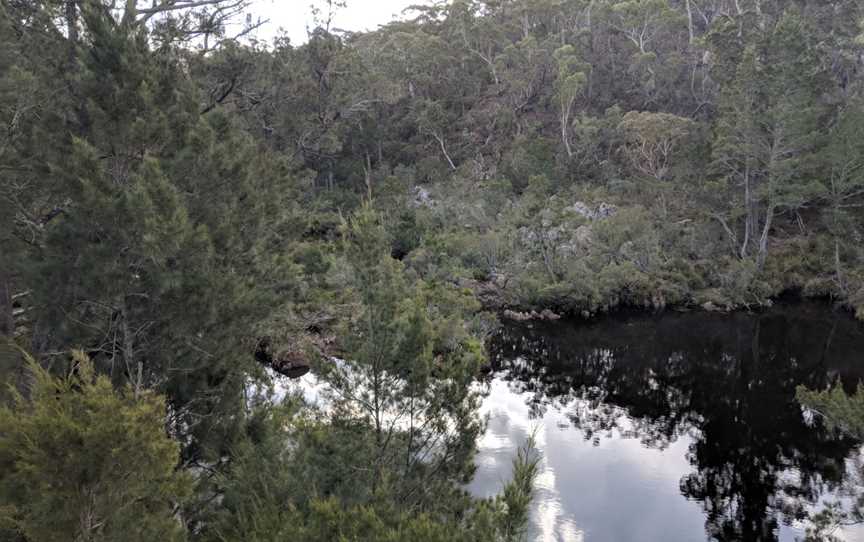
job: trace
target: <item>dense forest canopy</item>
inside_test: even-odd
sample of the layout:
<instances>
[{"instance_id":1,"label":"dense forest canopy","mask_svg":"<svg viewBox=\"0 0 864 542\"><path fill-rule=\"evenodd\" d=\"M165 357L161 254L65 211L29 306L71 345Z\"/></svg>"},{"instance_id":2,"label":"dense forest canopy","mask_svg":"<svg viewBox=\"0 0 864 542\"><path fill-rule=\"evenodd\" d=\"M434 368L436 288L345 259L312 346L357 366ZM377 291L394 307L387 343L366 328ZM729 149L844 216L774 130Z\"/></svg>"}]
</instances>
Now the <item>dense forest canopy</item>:
<instances>
[{"instance_id":1,"label":"dense forest canopy","mask_svg":"<svg viewBox=\"0 0 864 542\"><path fill-rule=\"evenodd\" d=\"M407 18L364 34L331 29L332 13L320 10L304 44L282 37L266 44L247 39L261 22L242 18L247 0L0 0L0 335L12 341L0 353L0 402L0 535L18 541L154 539L243 540L404 540L515 540L522 536L536 463L528 449L515 459L513 478L492 501L472 499L465 491L482 422L472 380L486 362L483 340L494 326L496 309L589 316L621 307L697 306L728 309L763 305L787 289L834 300L864 317L864 136L864 5L854 0L456 0L412 7ZM328 408L270 394L275 370L288 373L311 365L328 390ZM59 464L46 454L77 453ZM144 481L124 485L118 475Z\"/></svg>"}]
</instances>

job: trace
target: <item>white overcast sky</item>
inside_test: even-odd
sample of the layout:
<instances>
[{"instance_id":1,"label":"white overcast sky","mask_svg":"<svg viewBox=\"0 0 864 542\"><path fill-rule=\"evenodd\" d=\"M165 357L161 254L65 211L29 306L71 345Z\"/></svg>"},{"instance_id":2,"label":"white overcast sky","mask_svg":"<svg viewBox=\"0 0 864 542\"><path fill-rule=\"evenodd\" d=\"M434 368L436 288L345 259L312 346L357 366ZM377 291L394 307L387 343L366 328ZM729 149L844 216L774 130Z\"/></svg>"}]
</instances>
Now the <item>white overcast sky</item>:
<instances>
[{"instance_id":1,"label":"white overcast sky","mask_svg":"<svg viewBox=\"0 0 864 542\"><path fill-rule=\"evenodd\" d=\"M256 38L269 43L282 27L295 45L306 41L306 28L312 25L311 4L321 6L322 12L326 13L326 2L319 0L254 0L251 10L254 18L260 17L270 21L256 33ZM351 31L374 30L380 25L390 22L396 17L400 17L403 9L411 5L426 4L429 0L347 0L347 7L337 10L332 27Z\"/></svg>"}]
</instances>

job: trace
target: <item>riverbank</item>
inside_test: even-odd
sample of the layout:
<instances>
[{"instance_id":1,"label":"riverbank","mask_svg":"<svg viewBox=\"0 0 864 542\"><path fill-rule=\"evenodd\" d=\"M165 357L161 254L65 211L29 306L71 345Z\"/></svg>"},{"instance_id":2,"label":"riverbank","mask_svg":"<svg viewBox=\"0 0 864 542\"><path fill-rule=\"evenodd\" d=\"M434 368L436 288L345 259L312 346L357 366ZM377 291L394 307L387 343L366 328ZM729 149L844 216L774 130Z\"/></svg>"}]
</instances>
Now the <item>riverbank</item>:
<instances>
[{"instance_id":1,"label":"riverbank","mask_svg":"<svg viewBox=\"0 0 864 542\"><path fill-rule=\"evenodd\" d=\"M856 307L850 303L848 299L841 299L819 292L809 291L799 287L792 287L780 290L767 297L750 302L732 301L716 290L695 292L693 296L676 303L665 303L662 295L656 295L634 303L620 303L620 298L615 299L615 303L607 303L593 309L574 307L572 301L566 299L552 300L546 305L521 302L512 292L493 281L465 280L462 285L470 288L484 309L497 313L503 320L518 321L556 321L562 318L575 318L587 320L622 312L657 313L668 311L688 312L693 311L728 313L743 311L758 312L771 308L777 303L791 303L803 301L817 301L844 311L860 321L864 321L864 312L860 306Z\"/></svg>"}]
</instances>

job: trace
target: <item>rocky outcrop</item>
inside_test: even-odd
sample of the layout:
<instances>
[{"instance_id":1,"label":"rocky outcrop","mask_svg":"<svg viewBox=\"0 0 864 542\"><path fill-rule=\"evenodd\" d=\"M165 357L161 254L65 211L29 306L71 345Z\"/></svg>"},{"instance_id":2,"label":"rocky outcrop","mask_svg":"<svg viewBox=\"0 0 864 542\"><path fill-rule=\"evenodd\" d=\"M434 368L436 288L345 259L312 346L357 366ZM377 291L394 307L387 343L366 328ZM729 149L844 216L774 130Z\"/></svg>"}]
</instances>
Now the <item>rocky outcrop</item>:
<instances>
[{"instance_id":1,"label":"rocky outcrop","mask_svg":"<svg viewBox=\"0 0 864 542\"><path fill-rule=\"evenodd\" d=\"M412 190L411 194L412 198L409 204L413 207L433 207L436 205L436 201L432 199L431 195L427 189L421 186L415 186Z\"/></svg>"},{"instance_id":2,"label":"rocky outcrop","mask_svg":"<svg viewBox=\"0 0 864 542\"><path fill-rule=\"evenodd\" d=\"M303 352L295 349L283 350L274 355L271 339L268 337L263 337L258 340L254 355L257 361L271 368L280 374L289 378L298 378L308 373L310 369L310 365Z\"/></svg>"},{"instance_id":3,"label":"rocky outcrop","mask_svg":"<svg viewBox=\"0 0 864 542\"><path fill-rule=\"evenodd\" d=\"M580 200L570 206L565 208L566 211L572 212L584 218L589 221L602 220L614 216L617 212L617 206L604 202L602 202L593 208Z\"/></svg>"},{"instance_id":4,"label":"rocky outcrop","mask_svg":"<svg viewBox=\"0 0 864 542\"><path fill-rule=\"evenodd\" d=\"M503 318L516 321L529 321L533 320L554 321L560 319L560 315L548 309L544 309L539 312L532 310L528 312L515 311L510 309L505 309L502 314Z\"/></svg>"},{"instance_id":5,"label":"rocky outcrop","mask_svg":"<svg viewBox=\"0 0 864 542\"><path fill-rule=\"evenodd\" d=\"M582 201L578 201L563 210L576 215L587 222L576 226L570 221L565 220L561 223L555 224L562 220L550 218L548 209L542 212L539 225L531 227L523 226L518 230L519 240L523 245L529 246L541 243L548 247L550 246L562 256L577 256L586 249L593 241L593 223L607 219L617 214L618 208L614 205L604 202L592 207Z\"/></svg>"}]
</instances>

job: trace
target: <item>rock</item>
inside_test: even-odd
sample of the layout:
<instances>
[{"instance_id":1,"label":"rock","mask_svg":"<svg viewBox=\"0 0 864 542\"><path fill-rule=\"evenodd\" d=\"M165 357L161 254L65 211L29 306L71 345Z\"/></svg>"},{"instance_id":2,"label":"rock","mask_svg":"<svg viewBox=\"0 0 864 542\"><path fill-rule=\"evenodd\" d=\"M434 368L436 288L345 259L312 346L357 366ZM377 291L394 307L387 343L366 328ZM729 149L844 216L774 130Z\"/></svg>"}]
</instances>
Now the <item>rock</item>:
<instances>
[{"instance_id":1,"label":"rock","mask_svg":"<svg viewBox=\"0 0 864 542\"><path fill-rule=\"evenodd\" d=\"M432 199L428 190L421 186L415 186L412 191L413 199L410 204L414 207L434 207L436 202Z\"/></svg>"},{"instance_id":2,"label":"rock","mask_svg":"<svg viewBox=\"0 0 864 542\"><path fill-rule=\"evenodd\" d=\"M581 254L580 246L576 243L572 242L567 242L558 246L558 250L560 255L564 257L572 257L577 256Z\"/></svg>"},{"instance_id":3,"label":"rock","mask_svg":"<svg viewBox=\"0 0 864 542\"><path fill-rule=\"evenodd\" d=\"M577 201L566 209L590 221L600 220L614 216L617 212L617 206L602 201L595 209L592 208L582 201Z\"/></svg>"},{"instance_id":4,"label":"rock","mask_svg":"<svg viewBox=\"0 0 864 542\"><path fill-rule=\"evenodd\" d=\"M554 312L548 309L544 309L540 314L540 317L545 320L553 321L561 318L561 316Z\"/></svg>"},{"instance_id":5,"label":"rock","mask_svg":"<svg viewBox=\"0 0 864 542\"><path fill-rule=\"evenodd\" d=\"M301 352L288 351L280 354L271 366L275 371L289 378L295 379L300 377L309 372L310 366Z\"/></svg>"},{"instance_id":6,"label":"rock","mask_svg":"<svg viewBox=\"0 0 864 542\"><path fill-rule=\"evenodd\" d=\"M543 309L540 313L533 309L529 312L523 312L507 309L503 311L502 316L507 319L517 321L522 321L543 320L552 321L560 319L562 317L549 309Z\"/></svg>"},{"instance_id":7,"label":"rock","mask_svg":"<svg viewBox=\"0 0 864 542\"><path fill-rule=\"evenodd\" d=\"M595 216L594 211L590 208L583 202L578 201L566 209L579 215L588 220L593 220Z\"/></svg>"},{"instance_id":8,"label":"rock","mask_svg":"<svg viewBox=\"0 0 864 542\"><path fill-rule=\"evenodd\" d=\"M509 309L505 309L502 314L504 318L516 321L527 321L532 319L531 314L523 312L515 311Z\"/></svg>"},{"instance_id":9,"label":"rock","mask_svg":"<svg viewBox=\"0 0 864 542\"><path fill-rule=\"evenodd\" d=\"M519 238L522 244L529 245L538 242L539 238L537 234L530 228L524 226L519 228L518 232L519 234Z\"/></svg>"},{"instance_id":10,"label":"rock","mask_svg":"<svg viewBox=\"0 0 864 542\"><path fill-rule=\"evenodd\" d=\"M719 310L719 309L713 302L709 301L704 303L701 306L702 309L709 312L715 312Z\"/></svg>"},{"instance_id":11,"label":"rock","mask_svg":"<svg viewBox=\"0 0 864 542\"><path fill-rule=\"evenodd\" d=\"M603 202L601 202L595 214L595 218L600 219L607 218L613 216L617 213L617 206Z\"/></svg>"},{"instance_id":12,"label":"rock","mask_svg":"<svg viewBox=\"0 0 864 542\"><path fill-rule=\"evenodd\" d=\"M274 370L286 377L292 379L300 378L306 374L310 371L310 365L284 365L286 366L274 367Z\"/></svg>"},{"instance_id":13,"label":"rock","mask_svg":"<svg viewBox=\"0 0 864 542\"><path fill-rule=\"evenodd\" d=\"M490 281L495 287L502 289L506 287L509 281L509 276L506 275L497 271L493 271L491 274Z\"/></svg>"},{"instance_id":14,"label":"rock","mask_svg":"<svg viewBox=\"0 0 864 542\"><path fill-rule=\"evenodd\" d=\"M593 232L590 226L586 225L580 225L576 230L574 234L575 240L581 245L590 245L592 241Z\"/></svg>"},{"instance_id":15,"label":"rock","mask_svg":"<svg viewBox=\"0 0 864 542\"><path fill-rule=\"evenodd\" d=\"M257 361L271 368L275 371L289 378L298 378L309 372L310 366L302 352L290 350L281 352L275 356L272 353L272 345L270 337L262 337L258 339L254 356Z\"/></svg>"}]
</instances>

